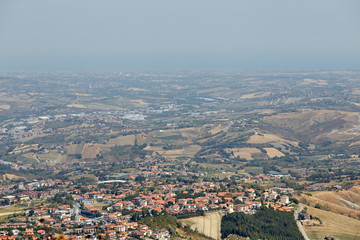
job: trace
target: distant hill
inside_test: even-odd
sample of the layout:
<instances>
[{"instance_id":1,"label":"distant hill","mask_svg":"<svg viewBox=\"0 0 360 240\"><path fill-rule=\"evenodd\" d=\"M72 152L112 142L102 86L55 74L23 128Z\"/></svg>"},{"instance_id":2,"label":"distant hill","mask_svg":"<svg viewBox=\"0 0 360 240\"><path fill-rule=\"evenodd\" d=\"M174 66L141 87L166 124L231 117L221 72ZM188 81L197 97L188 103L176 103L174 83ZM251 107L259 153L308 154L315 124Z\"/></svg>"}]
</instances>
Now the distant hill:
<instances>
[{"instance_id":1,"label":"distant hill","mask_svg":"<svg viewBox=\"0 0 360 240\"><path fill-rule=\"evenodd\" d=\"M354 112L350 112L330 110L313 110L305 112L280 114L266 117L262 120L273 133L301 142L305 142L316 145L320 147L326 147L332 145L342 146L346 148L354 148L356 144L353 144L360 140L360 129L359 114Z\"/></svg>"}]
</instances>

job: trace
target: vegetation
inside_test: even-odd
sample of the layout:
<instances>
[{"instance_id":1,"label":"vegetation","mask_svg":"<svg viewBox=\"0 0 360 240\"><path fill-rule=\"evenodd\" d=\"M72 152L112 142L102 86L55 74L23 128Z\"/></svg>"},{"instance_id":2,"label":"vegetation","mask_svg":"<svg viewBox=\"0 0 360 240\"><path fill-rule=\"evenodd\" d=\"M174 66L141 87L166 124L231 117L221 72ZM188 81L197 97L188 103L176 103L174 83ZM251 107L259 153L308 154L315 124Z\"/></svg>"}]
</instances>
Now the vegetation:
<instances>
[{"instance_id":1,"label":"vegetation","mask_svg":"<svg viewBox=\"0 0 360 240\"><path fill-rule=\"evenodd\" d=\"M139 73L133 72L126 77L109 73L82 74L79 78L67 73L43 75L43 73L24 74L24 79L10 73L0 79L1 85L9 87L0 90L3 102L17 100L8 107L0 107L1 130L0 137L0 158L3 162L0 167L1 205L11 205L10 200L2 197L11 194L25 194L26 185L36 180L61 180L63 184L40 187L32 190L41 192L57 187L61 192L43 201L50 207L75 203L70 193L77 188L82 196L88 192L98 191L102 193L121 195L119 188L132 188L120 199L133 202L138 209L141 205L138 199L144 192L157 194L163 190L164 185L189 185L208 181L219 185L209 191L216 192L242 192L241 186L256 189L256 197L270 187L289 187L305 194L291 195L293 203L303 202L312 212L313 218L320 216L326 227L334 229L338 224L328 225L329 221L343 216L343 223L353 221L352 228L357 228L360 216L357 206L359 202L358 190L347 192L360 178L359 166L360 162L359 153L360 139L357 133L360 102L359 76L358 72L337 72L327 73L305 72L287 74L259 73L244 74L235 72L229 73ZM254 239L297 239L282 234L284 229L292 229L293 219L286 223L286 213L271 213L264 209L252 215L237 217L238 222L229 223L224 229L230 233L247 235ZM135 212L122 208L122 214L136 221L145 221L156 228L174 224L165 212L149 211ZM196 191L189 186L182 188L172 187L175 200L186 198L195 199L205 195L202 191ZM189 213L172 214L177 219L204 215L203 210ZM98 217L100 213L83 210L83 214L89 217ZM112 179L118 180L116 175L127 175L116 183L111 183ZM121 183L122 179L130 182L135 179L136 184L130 186L125 183ZM110 205L106 205L107 211L116 212ZM0 208L0 213L13 208ZM175 202L165 203L166 209ZM135 115L143 116L142 120L136 119ZM338 233L343 232L346 226L342 226ZM305 74L310 81L304 81ZM357 234L348 230L349 235ZM235 203L242 202L236 198Z\"/></svg>"},{"instance_id":2,"label":"vegetation","mask_svg":"<svg viewBox=\"0 0 360 240\"><path fill-rule=\"evenodd\" d=\"M229 214L223 217L221 224L221 230L222 238L226 238L229 234L235 234L244 237L250 237L250 239L289 240L304 239L299 231L295 221L292 213L282 212L272 210L274 209L263 208L252 215L247 215L243 213L238 212Z\"/></svg>"},{"instance_id":3,"label":"vegetation","mask_svg":"<svg viewBox=\"0 0 360 240\"><path fill-rule=\"evenodd\" d=\"M148 226L153 229L157 229L166 228L170 227L175 228L178 226L178 223L175 217L169 216L158 216L154 217L146 217L138 221L140 223L138 224L143 224Z\"/></svg>"}]
</instances>

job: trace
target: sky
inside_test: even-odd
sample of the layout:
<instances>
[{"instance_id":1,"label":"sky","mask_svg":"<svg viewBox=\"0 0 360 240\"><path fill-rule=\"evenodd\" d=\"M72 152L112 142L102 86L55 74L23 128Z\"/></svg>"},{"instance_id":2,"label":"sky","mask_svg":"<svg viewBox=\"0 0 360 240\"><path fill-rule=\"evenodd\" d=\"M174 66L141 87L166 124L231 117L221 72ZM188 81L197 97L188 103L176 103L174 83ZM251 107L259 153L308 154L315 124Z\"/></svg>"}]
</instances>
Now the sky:
<instances>
[{"instance_id":1,"label":"sky","mask_svg":"<svg viewBox=\"0 0 360 240\"><path fill-rule=\"evenodd\" d=\"M321 69L360 70L360 0L354 0L238 0L12 0L0 0L0 71L107 71L130 70L222 70Z\"/></svg>"}]
</instances>

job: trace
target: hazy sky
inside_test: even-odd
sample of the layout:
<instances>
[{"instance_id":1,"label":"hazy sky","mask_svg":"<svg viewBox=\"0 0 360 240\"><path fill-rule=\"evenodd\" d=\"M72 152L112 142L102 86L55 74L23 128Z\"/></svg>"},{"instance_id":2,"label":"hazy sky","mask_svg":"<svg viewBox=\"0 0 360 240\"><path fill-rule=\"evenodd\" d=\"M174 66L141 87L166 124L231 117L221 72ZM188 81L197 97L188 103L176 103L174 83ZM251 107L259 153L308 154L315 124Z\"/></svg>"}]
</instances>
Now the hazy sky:
<instances>
[{"instance_id":1,"label":"hazy sky","mask_svg":"<svg viewBox=\"0 0 360 240\"><path fill-rule=\"evenodd\" d=\"M175 70L240 69L360 69L360 0L354 0L238 0L0 0L0 71L123 70Z\"/></svg>"}]
</instances>

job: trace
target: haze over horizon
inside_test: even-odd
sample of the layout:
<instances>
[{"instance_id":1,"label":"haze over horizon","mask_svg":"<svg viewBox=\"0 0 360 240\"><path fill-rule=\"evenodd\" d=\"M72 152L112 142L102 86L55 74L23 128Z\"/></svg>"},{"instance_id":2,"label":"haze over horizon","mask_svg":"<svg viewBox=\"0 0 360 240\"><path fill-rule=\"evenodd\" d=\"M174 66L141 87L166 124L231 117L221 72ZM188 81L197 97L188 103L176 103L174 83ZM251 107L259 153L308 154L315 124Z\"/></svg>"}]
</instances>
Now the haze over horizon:
<instances>
[{"instance_id":1,"label":"haze over horizon","mask_svg":"<svg viewBox=\"0 0 360 240\"><path fill-rule=\"evenodd\" d=\"M207 0L183 1L149 0L115 0L101 1L97 0L59 1L37 0L30 1L22 0L1 0L0 5L0 71L103 71L126 70L225 70L294 69L360 69L360 2L356 0L335 1L331 0L310 1L306 0L300 2L287 0L271 1L262 0L258 1L228 0L223 1Z\"/></svg>"}]
</instances>

